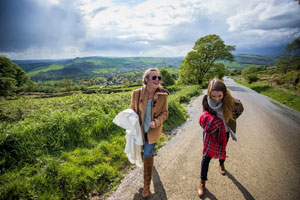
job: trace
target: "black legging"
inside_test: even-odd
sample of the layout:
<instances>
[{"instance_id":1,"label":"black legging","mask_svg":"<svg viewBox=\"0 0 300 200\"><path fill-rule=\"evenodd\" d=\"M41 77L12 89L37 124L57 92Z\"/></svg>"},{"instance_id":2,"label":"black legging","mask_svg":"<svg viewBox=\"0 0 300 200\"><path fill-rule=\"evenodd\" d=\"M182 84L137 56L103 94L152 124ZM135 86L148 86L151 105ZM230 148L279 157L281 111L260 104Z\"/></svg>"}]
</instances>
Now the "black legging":
<instances>
[{"instance_id":1,"label":"black legging","mask_svg":"<svg viewBox=\"0 0 300 200\"><path fill-rule=\"evenodd\" d=\"M202 159L201 166L201 173L200 178L203 180L207 180L207 176L209 165L211 159L208 155L204 155ZM219 161L221 165L224 164L225 160L219 159ZM225 139L227 139L227 143L228 143L229 137L229 132L226 133L227 138ZM226 151L225 154L226 156Z\"/></svg>"}]
</instances>

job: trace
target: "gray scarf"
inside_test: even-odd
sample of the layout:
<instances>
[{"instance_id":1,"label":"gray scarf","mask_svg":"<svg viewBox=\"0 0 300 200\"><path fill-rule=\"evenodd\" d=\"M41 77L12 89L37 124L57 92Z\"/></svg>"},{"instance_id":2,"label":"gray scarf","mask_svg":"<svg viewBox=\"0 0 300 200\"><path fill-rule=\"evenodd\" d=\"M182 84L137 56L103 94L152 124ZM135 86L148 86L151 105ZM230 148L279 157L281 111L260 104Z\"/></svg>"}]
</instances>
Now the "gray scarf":
<instances>
[{"instance_id":1,"label":"gray scarf","mask_svg":"<svg viewBox=\"0 0 300 200\"><path fill-rule=\"evenodd\" d=\"M222 106L222 101L218 103L217 103L208 96L207 97L208 101L208 105L214 110L217 110L221 108Z\"/></svg>"},{"instance_id":2,"label":"gray scarf","mask_svg":"<svg viewBox=\"0 0 300 200\"><path fill-rule=\"evenodd\" d=\"M214 110L217 112L217 116L221 119L223 120L225 127L229 131L230 135L234 141L237 141L237 138L235 134L227 125L224 119L223 112L222 110L218 110L222 107L222 101L219 103L217 103L208 96L207 97L209 106Z\"/></svg>"}]
</instances>

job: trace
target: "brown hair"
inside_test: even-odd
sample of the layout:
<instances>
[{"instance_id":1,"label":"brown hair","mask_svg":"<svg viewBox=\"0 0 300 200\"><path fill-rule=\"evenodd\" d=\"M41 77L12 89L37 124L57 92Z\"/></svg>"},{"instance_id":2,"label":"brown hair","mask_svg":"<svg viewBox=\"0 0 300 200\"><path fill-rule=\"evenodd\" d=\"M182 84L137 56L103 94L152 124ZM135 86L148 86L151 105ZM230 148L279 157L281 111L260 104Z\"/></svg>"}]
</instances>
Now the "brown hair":
<instances>
[{"instance_id":1,"label":"brown hair","mask_svg":"<svg viewBox=\"0 0 300 200\"><path fill-rule=\"evenodd\" d=\"M208 95L211 99L211 92L214 91L221 91L223 94L224 95L222 101L223 105L222 108L225 121L226 123L227 121L228 123L229 119L233 119L232 114L233 107L234 105L234 101L231 95L230 91L226 86L223 81L220 80L216 78L212 80L211 80L208 86L207 96Z\"/></svg>"},{"instance_id":2,"label":"brown hair","mask_svg":"<svg viewBox=\"0 0 300 200\"><path fill-rule=\"evenodd\" d=\"M156 68L150 68L148 69L147 69L144 73L142 81L143 81L143 85L147 85L146 81L144 80L147 78L151 78L149 76L151 72L155 71L156 73L157 71L160 77L161 75L158 69ZM161 84L159 82L159 88L163 88Z\"/></svg>"}]
</instances>

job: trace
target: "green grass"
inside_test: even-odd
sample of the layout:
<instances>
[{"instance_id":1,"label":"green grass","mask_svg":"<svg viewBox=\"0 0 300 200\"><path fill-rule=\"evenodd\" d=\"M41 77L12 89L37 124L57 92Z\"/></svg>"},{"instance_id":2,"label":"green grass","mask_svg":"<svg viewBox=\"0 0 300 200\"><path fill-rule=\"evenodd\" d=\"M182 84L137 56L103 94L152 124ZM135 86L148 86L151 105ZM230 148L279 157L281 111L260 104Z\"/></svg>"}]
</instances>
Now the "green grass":
<instances>
[{"instance_id":1,"label":"green grass","mask_svg":"<svg viewBox=\"0 0 300 200\"><path fill-rule=\"evenodd\" d=\"M124 153L125 141L125 131L112 123L112 119L121 111L129 107L131 92L125 92L116 94L76 94L64 97L44 99L22 99L11 101L1 101L0 130L0 199L85 199L91 191L96 191L100 195L104 195L117 186L130 165ZM196 86L181 86L179 91L169 96L169 117L163 125L165 134L186 121L186 112L179 102L178 97L185 95L190 97L200 92ZM164 134L158 143L157 147L164 145L171 136Z\"/></svg>"},{"instance_id":2,"label":"green grass","mask_svg":"<svg viewBox=\"0 0 300 200\"><path fill-rule=\"evenodd\" d=\"M277 88L271 86L264 83L258 83L258 82L250 84L243 81L239 79L235 79L235 81L262 94L271 98L287 106L296 110L300 111L300 95L297 95L287 91Z\"/></svg>"},{"instance_id":3,"label":"green grass","mask_svg":"<svg viewBox=\"0 0 300 200\"><path fill-rule=\"evenodd\" d=\"M188 103L191 99L191 97L195 96L200 95L201 91L199 86L197 85L188 85L190 86L184 86L181 89L179 85L180 90L173 95L172 94L169 98L169 101L178 100L179 103Z\"/></svg>"},{"instance_id":4,"label":"green grass","mask_svg":"<svg viewBox=\"0 0 300 200\"><path fill-rule=\"evenodd\" d=\"M234 61L232 62L226 61L222 61L224 62L220 62L223 63L226 67L227 68L242 68L246 66Z\"/></svg>"},{"instance_id":5,"label":"green grass","mask_svg":"<svg viewBox=\"0 0 300 200\"><path fill-rule=\"evenodd\" d=\"M144 70L137 70L135 71L125 72L118 74L121 76L132 77L130 76L142 75L144 72Z\"/></svg>"},{"instance_id":6,"label":"green grass","mask_svg":"<svg viewBox=\"0 0 300 200\"><path fill-rule=\"evenodd\" d=\"M106 75L104 74L108 74L116 72L120 69L117 68L100 68L96 70L91 71L93 72L91 73Z\"/></svg>"},{"instance_id":7,"label":"green grass","mask_svg":"<svg viewBox=\"0 0 300 200\"><path fill-rule=\"evenodd\" d=\"M33 71L28 73L29 76L32 76L37 74L41 72L47 72L53 70L63 69L65 66L63 65L59 65L53 64L45 68L38 70Z\"/></svg>"}]
</instances>

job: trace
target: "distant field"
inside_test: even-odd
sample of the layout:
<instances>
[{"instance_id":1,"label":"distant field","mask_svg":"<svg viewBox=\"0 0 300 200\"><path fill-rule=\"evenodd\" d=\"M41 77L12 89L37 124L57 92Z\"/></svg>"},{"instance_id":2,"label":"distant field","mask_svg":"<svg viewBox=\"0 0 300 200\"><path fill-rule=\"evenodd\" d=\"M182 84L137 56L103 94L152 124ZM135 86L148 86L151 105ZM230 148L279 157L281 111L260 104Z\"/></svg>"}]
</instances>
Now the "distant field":
<instances>
[{"instance_id":1,"label":"distant field","mask_svg":"<svg viewBox=\"0 0 300 200\"><path fill-rule=\"evenodd\" d=\"M235 68L233 69L243 68L249 65L274 65L276 61L279 58L275 57L268 56L250 55L242 54L240 55L234 55L234 60L233 62L225 61L220 61L228 68Z\"/></svg>"},{"instance_id":2,"label":"distant field","mask_svg":"<svg viewBox=\"0 0 300 200\"><path fill-rule=\"evenodd\" d=\"M37 60L25 61L16 61L16 63L30 75L32 80L36 81L57 80L62 79L67 76L72 78L85 77L110 76L118 74L119 75L125 75L128 73L132 75L134 71L142 71L147 68L154 67L162 68L160 67L168 68L169 71L173 73L177 73L179 67L182 63L184 57L85 57L81 58L77 58L65 60L53 60L41 61ZM277 58L275 57L252 55L234 55L235 60L233 62L223 61L219 61L224 63L227 68L242 68L249 65L274 65Z\"/></svg>"},{"instance_id":3,"label":"distant field","mask_svg":"<svg viewBox=\"0 0 300 200\"><path fill-rule=\"evenodd\" d=\"M58 65L55 64L51 65L47 67L42 69L29 72L28 75L32 76L37 74L41 72L47 72L53 70L57 70L62 69L66 66L62 65Z\"/></svg>"},{"instance_id":4,"label":"distant field","mask_svg":"<svg viewBox=\"0 0 300 200\"><path fill-rule=\"evenodd\" d=\"M102 68L94 70L91 72L97 74L101 74L105 75L105 74L117 72L119 69L120 68Z\"/></svg>"}]
</instances>

